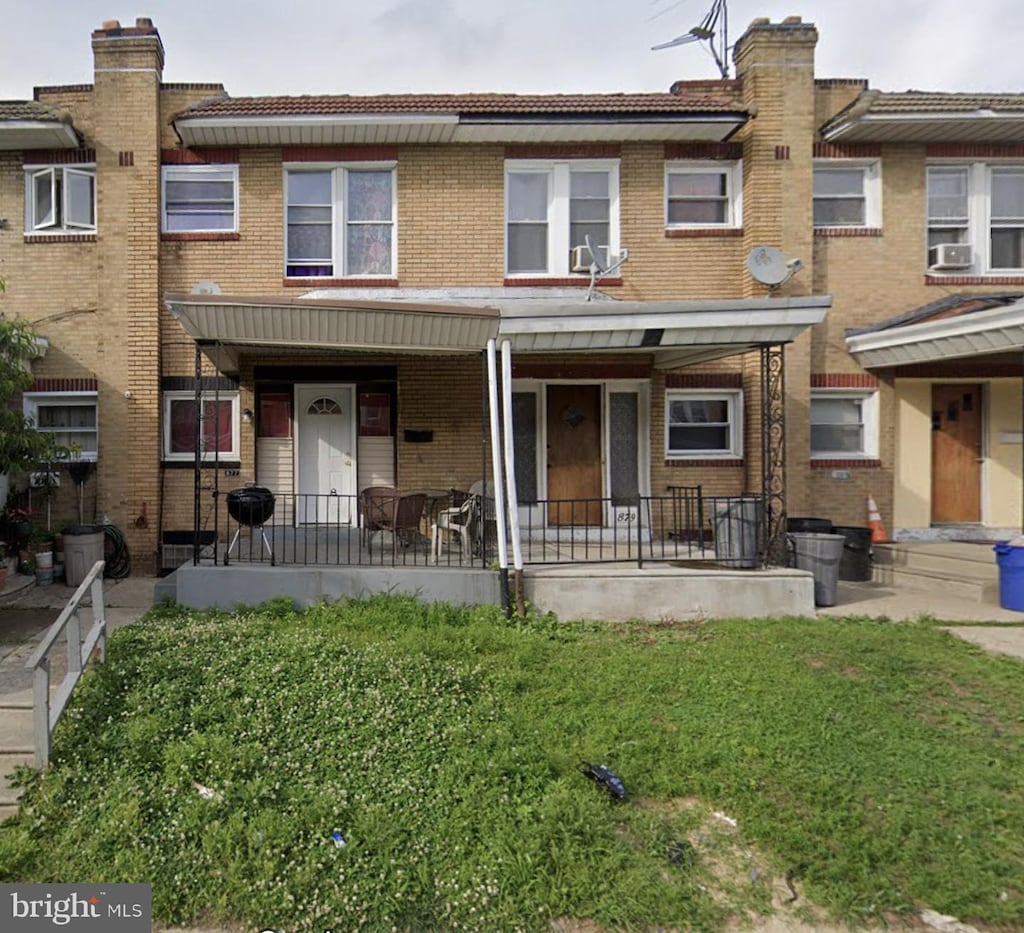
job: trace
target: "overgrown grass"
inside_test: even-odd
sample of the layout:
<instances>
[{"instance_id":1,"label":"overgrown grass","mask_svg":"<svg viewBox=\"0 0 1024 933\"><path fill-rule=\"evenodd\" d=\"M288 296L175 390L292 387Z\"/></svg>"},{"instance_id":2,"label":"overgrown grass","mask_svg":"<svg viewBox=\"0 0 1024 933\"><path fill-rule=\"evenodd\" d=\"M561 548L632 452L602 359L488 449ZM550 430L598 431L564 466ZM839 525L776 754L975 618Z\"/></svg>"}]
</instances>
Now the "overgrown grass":
<instances>
[{"instance_id":1,"label":"overgrown grass","mask_svg":"<svg viewBox=\"0 0 1024 933\"><path fill-rule=\"evenodd\" d=\"M868 921L925 906L983 925L1024 929L1024 703L1020 661L990 657L929 625L833 619L717 622L684 625L560 626L545 618L513 627L491 609L462 610L392 597L293 612L282 603L232 615L165 608L112 637L108 663L89 674L55 739L55 766L30 786L21 816L0 828L1 880L152 882L155 914L164 922L230 917L258 929L545 930L556 917L586 918L606 927L717 929L731 914L771 910L772 888L790 870L801 894L843 918ZM620 804L577 771L581 760L606 764L624 779L630 797ZM713 810L737 820L734 831Z\"/></svg>"}]
</instances>

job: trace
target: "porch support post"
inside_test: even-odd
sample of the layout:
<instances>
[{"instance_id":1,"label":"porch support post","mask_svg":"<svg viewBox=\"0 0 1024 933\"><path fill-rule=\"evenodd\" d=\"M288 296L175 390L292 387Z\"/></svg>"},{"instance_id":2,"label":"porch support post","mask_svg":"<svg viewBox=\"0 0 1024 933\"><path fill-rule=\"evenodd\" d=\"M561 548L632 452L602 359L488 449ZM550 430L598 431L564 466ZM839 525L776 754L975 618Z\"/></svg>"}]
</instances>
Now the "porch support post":
<instances>
[{"instance_id":1,"label":"porch support post","mask_svg":"<svg viewBox=\"0 0 1024 933\"><path fill-rule=\"evenodd\" d=\"M780 565L785 562L785 524L786 520L785 457L785 370L784 344L762 346L760 352L760 367L762 406L761 454L762 464L762 497L764 505L764 518L762 563Z\"/></svg>"},{"instance_id":2,"label":"porch support post","mask_svg":"<svg viewBox=\"0 0 1024 933\"><path fill-rule=\"evenodd\" d=\"M201 487L201 469L202 407L201 386L202 360L200 344L197 340L195 346L194 371L195 380L194 385L194 492L193 515L193 564L197 566L200 561L200 539L201 509L200 505Z\"/></svg>"},{"instance_id":3,"label":"porch support post","mask_svg":"<svg viewBox=\"0 0 1024 933\"><path fill-rule=\"evenodd\" d=\"M516 611L520 616L525 615L525 602L522 577L523 563L518 515L518 502L515 472L515 462L513 432L511 342L507 339L503 339L501 348L502 358L502 417L505 462L505 472L508 497L508 509L509 535L512 543L514 574L514 587Z\"/></svg>"},{"instance_id":4,"label":"porch support post","mask_svg":"<svg viewBox=\"0 0 1024 933\"><path fill-rule=\"evenodd\" d=\"M491 464L494 481L495 520L501 582L501 597L503 610L507 615L509 611L508 584L508 565L507 546L505 534L505 509L504 486L502 480L502 467L500 425L500 411L498 397L496 343L494 338L489 338L486 346L488 409L490 429ZM482 510L482 559L486 562L486 485L484 491L484 504Z\"/></svg>"}]
</instances>

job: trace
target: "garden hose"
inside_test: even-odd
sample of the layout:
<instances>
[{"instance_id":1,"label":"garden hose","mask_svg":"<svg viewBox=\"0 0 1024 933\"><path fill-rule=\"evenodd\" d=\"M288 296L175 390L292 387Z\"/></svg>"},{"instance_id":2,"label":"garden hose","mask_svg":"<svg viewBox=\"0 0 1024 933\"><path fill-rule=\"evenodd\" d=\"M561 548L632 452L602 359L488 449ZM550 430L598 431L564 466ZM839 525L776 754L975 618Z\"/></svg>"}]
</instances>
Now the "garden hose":
<instances>
[{"instance_id":1,"label":"garden hose","mask_svg":"<svg viewBox=\"0 0 1024 933\"><path fill-rule=\"evenodd\" d=\"M131 566L129 553L126 541L121 531L114 524L106 523L102 526L106 540L112 544L112 548L108 548L109 556L105 556L106 563L104 577L112 579L124 579L130 574Z\"/></svg>"}]
</instances>

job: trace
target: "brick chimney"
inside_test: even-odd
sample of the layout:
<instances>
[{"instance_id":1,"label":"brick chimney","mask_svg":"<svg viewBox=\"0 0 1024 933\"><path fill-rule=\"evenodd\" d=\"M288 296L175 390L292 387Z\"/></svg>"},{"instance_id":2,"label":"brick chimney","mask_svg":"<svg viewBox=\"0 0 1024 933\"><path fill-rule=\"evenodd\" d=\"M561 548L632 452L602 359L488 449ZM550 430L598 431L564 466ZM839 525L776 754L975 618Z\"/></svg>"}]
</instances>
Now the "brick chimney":
<instances>
[{"instance_id":1,"label":"brick chimney","mask_svg":"<svg viewBox=\"0 0 1024 933\"><path fill-rule=\"evenodd\" d=\"M818 33L814 25L792 16L774 24L763 18L755 19L734 47L734 63L743 102L755 115L737 136L744 146L744 189L743 224L745 253L761 244L778 247L788 259L801 259L804 268L785 285L782 296L808 295L814 291L812 197L813 146L816 138L814 56ZM786 419L791 425L805 424L808 404L813 335L808 331L786 348ZM786 432L787 488L788 507L791 514L802 514L809 506L809 432L799 429ZM747 276L744 297L764 296L765 287ZM747 482L758 479L755 470Z\"/></svg>"},{"instance_id":2,"label":"brick chimney","mask_svg":"<svg viewBox=\"0 0 1024 933\"><path fill-rule=\"evenodd\" d=\"M160 295L159 291L161 92L165 48L151 19L139 17L131 27L111 19L91 34L94 63L92 126L96 157L97 201L96 258L101 274L98 289L98 369L110 383L99 410L100 459L117 457L125 463L128 480L116 489L100 482L97 509L110 515L115 523L126 530L129 545L137 554L146 541L130 524L141 502L158 502L160 389L159 350Z\"/></svg>"},{"instance_id":3,"label":"brick chimney","mask_svg":"<svg viewBox=\"0 0 1024 933\"><path fill-rule=\"evenodd\" d=\"M106 20L100 29L94 31L91 36L96 74L114 69L122 71L129 70L139 71L152 70L160 82L164 64L164 50L158 31L149 17L138 17L134 26L122 26L118 20Z\"/></svg>"}]
</instances>

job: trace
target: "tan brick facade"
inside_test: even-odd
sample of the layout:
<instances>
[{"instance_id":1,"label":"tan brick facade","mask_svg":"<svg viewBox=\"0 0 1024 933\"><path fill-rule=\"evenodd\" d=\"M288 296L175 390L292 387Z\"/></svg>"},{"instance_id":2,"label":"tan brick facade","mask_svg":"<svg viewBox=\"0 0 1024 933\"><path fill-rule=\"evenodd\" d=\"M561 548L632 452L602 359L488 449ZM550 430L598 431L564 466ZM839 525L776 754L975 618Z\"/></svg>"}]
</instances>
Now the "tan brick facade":
<instances>
[{"instance_id":1,"label":"tan brick facade","mask_svg":"<svg viewBox=\"0 0 1024 933\"><path fill-rule=\"evenodd\" d=\"M38 99L67 111L95 161L98 194L96 234L22 237L25 165L64 158L61 153L0 151L0 215L10 220L0 237L0 273L8 279L0 313L29 319L49 340L50 350L34 367L37 378L95 378L98 382L100 448L97 469L87 489L93 509L124 529L137 568L155 568L161 530L192 527L193 474L188 465L166 465L162 457L162 392L166 379L195 377L196 345L164 307L164 294L186 293L198 282L211 279L228 295L293 298L321 283L284 280L284 165L291 161L393 160L396 167L397 274L379 285L407 289L501 288L505 281L505 160L561 152L571 157L613 153L618 160L621 242L630 249L630 261L601 289L617 299L640 301L756 298L766 290L745 271L746 254L756 245L773 244L805 267L778 292L781 297L830 294L834 304L824 323L786 347L787 484L789 514L822 514L841 524L863 524L863 498L871 492L885 516L893 507L896 401L891 375L879 379L881 431L878 461L860 465L811 463L808 425L811 386L841 385L838 377L864 375L845 347L845 332L925 304L947 291L925 277L925 144L880 145L882 222L879 229L846 236L812 228L812 167L815 154L857 154L857 149L824 148L818 127L866 90L863 81L814 79L815 27L792 19L773 25L757 20L737 44L734 90L754 116L726 143L623 140L575 147L488 143L297 146L246 145L206 151L182 148L171 119L192 103L224 94L220 84L162 84L163 48L155 29L141 20L134 29L98 30L92 38L96 69L93 85L37 89ZM650 410L645 413L650 469L642 484L657 496L673 485L701 484L710 495L755 490L761 485L761 372L757 353L690 367L684 381L655 367L650 353L516 358L527 378L559 381L560 366L580 383L611 380L619 365L647 387ZM299 349L271 356L245 349L238 371L239 409L257 408L260 367L356 367L368 364L393 368L397 479L405 486L461 486L477 478L489 462L484 413L485 370L483 356L360 355ZM665 455L665 384L701 387L742 386L745 418L743 456L737 461L668 460ZM239 232L221 235L161 235L160 163L224 163L237 157ZM737 154L743 157L743 227L729 230L667 232L665 218L666 160L715 160ZM257 480L255 425L240 424L241 460L220 487ZM78 509L72 489L64 488L58 501L67 518ZM406 443L405 430L433 430L430 444ZM965 282L957 290L991 290L990 281ZM203 375L216 375L211 359L202 357ZM212 486L212 471L203 470L204 488ZM584 288L586 275L569 279Z\"/></svg>"}]
</instances>

